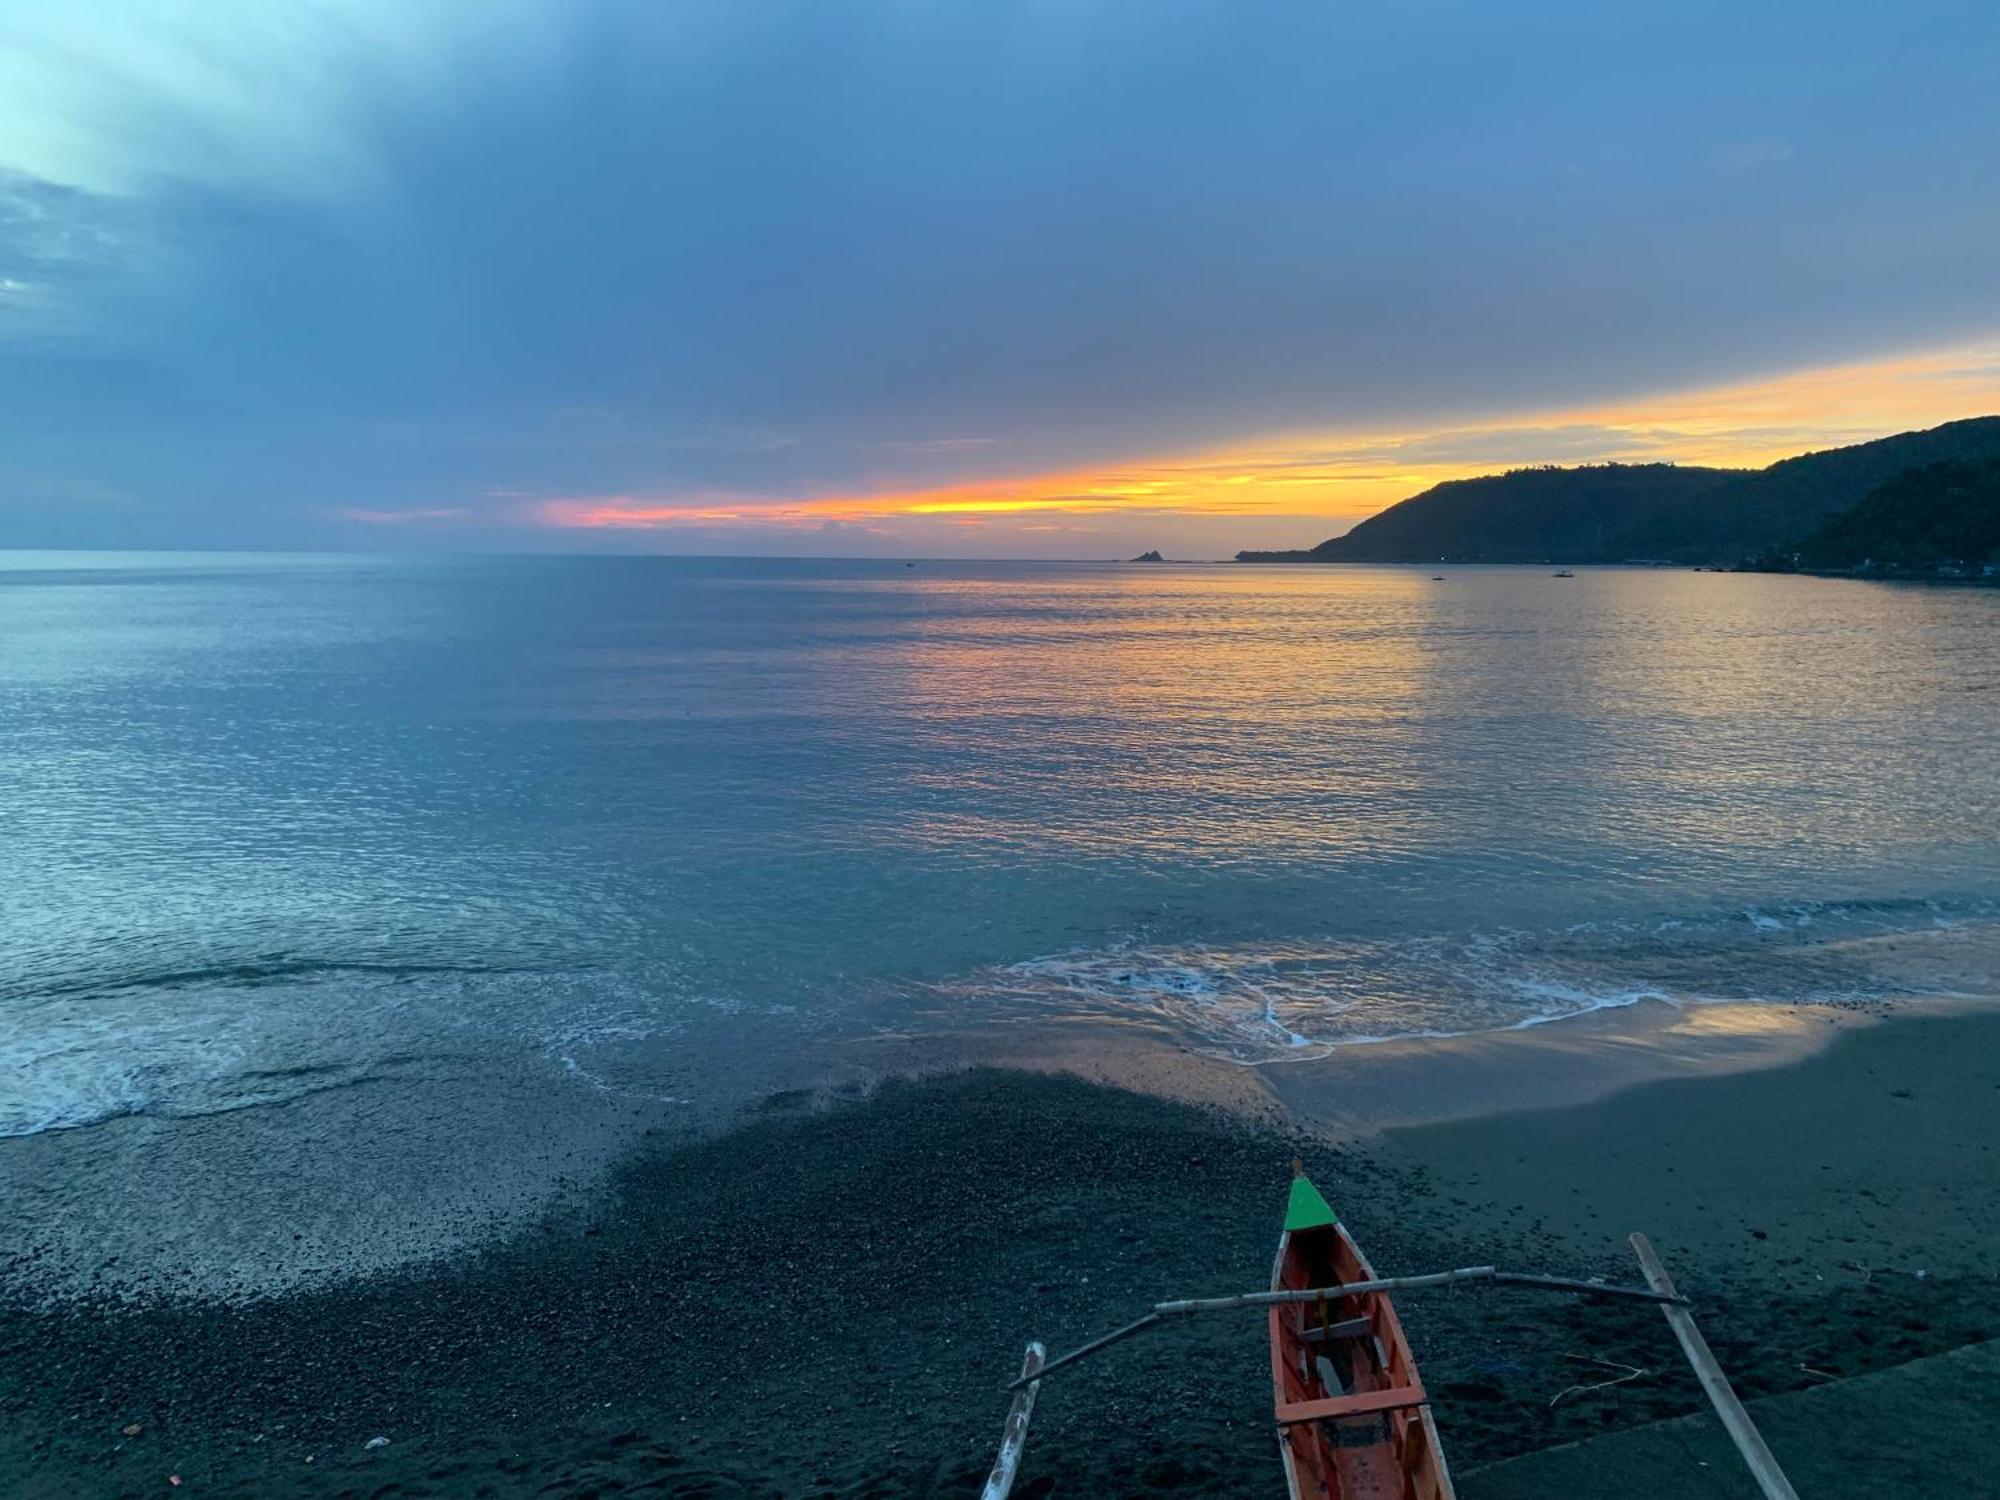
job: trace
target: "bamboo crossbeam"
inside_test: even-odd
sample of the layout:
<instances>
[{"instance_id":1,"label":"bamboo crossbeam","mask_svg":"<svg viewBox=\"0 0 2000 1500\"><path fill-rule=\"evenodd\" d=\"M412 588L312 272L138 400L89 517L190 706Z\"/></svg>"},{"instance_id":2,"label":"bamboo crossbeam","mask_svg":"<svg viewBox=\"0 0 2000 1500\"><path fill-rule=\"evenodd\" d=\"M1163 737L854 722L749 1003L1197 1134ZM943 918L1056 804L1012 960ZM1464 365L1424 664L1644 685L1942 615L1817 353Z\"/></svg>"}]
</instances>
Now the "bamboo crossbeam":
<instances>
[{"instance_id":1,"label":"bamboo crossbeam","mask_svg":"<svg viewBox=\"0 0 2000 1500\"><path fill-rule=\"evenodd\" d=\"M1734 1442L1767 1500L1799 1500L1797 1496L1727 1379L1685 1305L1677 1300L1663 1303L1662 1310L1726 1431ZM1675 1286L1644 1233L1634 1233L1628 1238L1650 1286L1658 1293L1674 1294Z\"/></svg>"},{"instance_id":2,"label":"bamboo crossbeam","mask_svg":"<svg viewBox=\"0 0 2000 1500\"><path fill-rule=\"evenodd\" d=\"M1247 1307L1306 1302L1372 1293L1428 1289L1475 1280L1492 1280L1500 1274L1493 1266L1483 1266L1412 1276L1384 1278L1329 1287L1258 1292L1206 1299L1188 1299L1157 1304L1154 1311L1162 1316L1188 1315Z\"/></svg>"},{"instance_id":3,"label":"bamboo crossbeam","mask_svg":"<svg viewBox=\"0 0 2000 1500\"><path fill-rule=\"evenodd\" d=\"M1650 1302L1666 1305L1688 1306L1689 1300L1673 1292L1662 1292L1655 1288L1644 1288L1582 1280L1522 1273L1497 1272L1493 1279L1499 1284Z\"/></svg>"},{"instance_id":4,"label":"bamboo crossbeam","mask_svg":"<svg viewBox=\"0 0 2000 1500\"><path fill-rule=\"evenodd\" d=\"M1427 1290L1467 1283L1485 1283L1637 1300L1675 1307L1686 1307L1686 1300L1671 1290L1650 1289L1498 1270L1490 1265L1417 1275L1385 1278L1314 1288L1256 1292L1204 1299L1184 1299L1159 1303L1146 1315L1049 1363L1033 1378L1039 1380L1171 1318L1252 1307L1314 1302L1377 1293ZM1026 1374L1006 1388L1017 1391L1030 1382Z\"/></svg>"},{"instance_id":5,"label":"bamboo crossbeam","mask_svg":"<svg viewBox=\"0 0 2000 1500\"><path fill-rule=\"evenodd\" d=\"M1160 1323L1163 1319L1159 1311L1154 1311L1047 1364L1033 1379L1038 1380ZM1009 1384L1008 1390L1020 1390L1031 1378L1024 1376Z\"/></svg>"}]
</instances>

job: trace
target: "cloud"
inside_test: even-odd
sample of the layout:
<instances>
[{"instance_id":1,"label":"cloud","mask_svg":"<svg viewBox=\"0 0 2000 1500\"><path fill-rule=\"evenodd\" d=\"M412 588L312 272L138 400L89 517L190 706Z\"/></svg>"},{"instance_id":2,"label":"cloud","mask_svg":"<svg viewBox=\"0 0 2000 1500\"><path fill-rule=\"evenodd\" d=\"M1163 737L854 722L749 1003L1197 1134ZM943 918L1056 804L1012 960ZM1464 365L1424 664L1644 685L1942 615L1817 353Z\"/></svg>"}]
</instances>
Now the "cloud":
<instances>
[{"instance_id":1,"label":"cloud","mask_svg":"<svg viewBox=\"0 0 2000 1500\"><path fill-rule=\"evenodd\" d=\"M86 341L103 325L133 267L132 243L138 236L143 217L120 202L0 166L0 348L28 348Z\"/></svg>"},{"instance_id":2,"label":"cloud","mask_svg":"<svg viewBox=\"0 0 2000 1500\"><path fill-rule=\"evenodd\" d=\"M342 507L335 512L341 520L367 526L420 527L457 524L471 520L475 513L464 507L436 507L399 510L385 510L360 507Z\"/></svg>"},{"instance_id":3,"label":"cloud","mask_svg":"<svg viewBox=\"0 0 2000 1500\"><path fill-rule=\"evenodd\" d=\"M1127 528L1173 521L1177 537L1202 537L1213 551L1228 552L1230 528L1289 526L1293 543L1317 539L1435 483L1532 464L1587 461L1676 462L1751 469L1817 446L1857 441L1944 420L2000 410L2000 375L1992 346L1810 370L1777 379L1663 394L1624 404L1492 418L1482 425L1437 432L1299 434L1207 452L1136 459L1100 469L1017 475L930 489L826 494L776 503L765 497L727 494L571 497L534 503L523 514L531 523L557 532L670 533L735 528L744 536L855 524L892 543L935 523L1010 522L1015 534L1049 533L1111 518Z\"/></svg>"},{"instance_id":4,"label":"cloud","mask_svg":"<svg viewBox=\"0 0 2000 1500\"><path fill-rule=\"evenodd\" d=\"M0 397L22 434L0 457L0 543L337 544L343 509L392 514L471 508L450 543L533 539L536 512L482 495L612 496L781 517L831 497L927 493L1061 475L1092 505L1109 474L1157 475L1161 462L1329 432L1395 439L1361 467L1406 473L1486 455L1602 456L1597 437L1653 452L1635 424L1552 421L1546 414L1953 343L2000 325L2000 199L1965 189L1999 167L1987 65L2000 23L1989 7L1842 8L1817 16L1809 53L1784 8L1692 3L1343 6L1288 0L905 5L898 0L423 4L16 0L0 35ZM1328 514L1378 492L1350 464L1309 482L1261 479ZM59 505L53 480L145 495L144 522ZM1509 413L1546 430L1475 436Z\"/></svg>"},{"instance_id":5,"label":"cloud","mask_svg":"<svg viewBox=\"0 0 2000 1500\"><path fill-rule=\"evenodd\" d=\"M940 454L969 453L995 446L999 440L987 437L948 437L917 440L886 440L877 445L883 448L909 454Z\"/></svg>"}]
</instances>

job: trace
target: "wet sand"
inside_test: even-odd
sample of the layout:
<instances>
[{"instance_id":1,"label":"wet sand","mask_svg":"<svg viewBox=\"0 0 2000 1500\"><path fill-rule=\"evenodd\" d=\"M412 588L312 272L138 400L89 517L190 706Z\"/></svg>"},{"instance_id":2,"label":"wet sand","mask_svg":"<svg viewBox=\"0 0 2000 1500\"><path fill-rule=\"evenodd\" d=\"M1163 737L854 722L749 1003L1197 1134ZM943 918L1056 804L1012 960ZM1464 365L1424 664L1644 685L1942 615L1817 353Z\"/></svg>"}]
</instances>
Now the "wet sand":
<instances>
[{"instance_id":1,"label":"wet sand","mask_svg":"<svg viewBox=\"0 0 2000 1500\"><path fill-rule=\"evenodd\" d=\"M1418 1166L1437 1184L1465 1197L1475 1213L1525 1221L1571 1253L1620 1258L1628 1230L1639 1229L1694 1269L1735 1282L1841 1281L1856 1264L1949 1277L2000 1272L2000 1243L1993 1238L2000 1191L2000 1013L1902 1018L1840 1033L1835 1044L1801 1064L1701 1079L1642 1083L1581 1107L1547 1109L1388 1131L1387 1157Z\"/></svg>"},{"instance_id":2,"label":"wet sand","mask_svg":"<svg viewBox=\"0 0 2000 1500\"><path fill-rule=\"evenodd\" d=\"M1623 1234L1645 1228L1700 1306L1712 1342L1748 1397L1796 1390L2000 1336L1993 1151L2000 1142L2000 1014L1985 1012L1857 1025L1811 1020L1786 1064L1581 1090L1585 1101L1391 1129L1379 1138L1286 1125L1278 1112L1169 1100L1048 1073L983 1070L886 1087L868 1100L821 1107L784 1095L732 1133L696 1144L649 1136L592 1198L470 1255L258 1301L29 1304L30 1261L9 1262L0 1314L0 1493L52 1497L179 1494L441 1495L922 1496L975 1492L1006 1405L999 1391L1031 1335L1059 1350L1123 1322L1153 1299L1254 1288L1265 1280L1290 1159L1301 1153L1381 1268L1400 1272L1487 1261L1564 1274L1631 1275ZM1700 1396L1652 1309L1486 1290L1404 1300L1450 1455L1461 1469L1698 1408ZM1135 1342L1048 1383L1017 1494L1248 1496L1277 1492L1261 1329L1254 1318L1222 1317ZM1556 1058L1587 1043L1556 1026L1519 1034ZM1560 1394L1630 1367L1645 1376L1601 1391ZM1473 1066L1447 1046L1439 1069Z\"/></svg>"}]
</instances>

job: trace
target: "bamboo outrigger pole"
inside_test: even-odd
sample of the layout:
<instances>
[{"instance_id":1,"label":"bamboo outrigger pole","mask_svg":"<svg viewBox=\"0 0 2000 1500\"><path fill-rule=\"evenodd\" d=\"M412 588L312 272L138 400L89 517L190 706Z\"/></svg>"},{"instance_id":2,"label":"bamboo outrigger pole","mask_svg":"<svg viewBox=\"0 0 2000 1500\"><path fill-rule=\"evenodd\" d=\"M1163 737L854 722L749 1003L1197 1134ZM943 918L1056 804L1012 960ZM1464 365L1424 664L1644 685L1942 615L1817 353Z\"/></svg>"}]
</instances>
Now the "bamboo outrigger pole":
<instances>
[{"instance_id":1,"label":"bamboo outrigger pole","mask_svg":"<svg viewBox=\"0 0 2000 1500\"><path fill-rule=\"evenodd\" d=\"M1317 1288L1258 1292L1204 1299L1188 1299L1158 1303L1146 1315L1021 1376L1006 1388L1016 1391L1104 1349L1158 1325L1172 1317L1385 1292L1424 1290L1475 1282L1639 1300L1682 1309L1688 1304L1670 1287L1649 1289L1565 1278L1502 1271L1489 1265L1419 1275L1376 1279Z\"/></svg>"},{"instance_id":2,"label":"bamboo outrigger pole","mask_svg":"<svg viewBox=\"0 0 2000 1500\"><path fill-rule=\"evenodd\" d=\"M1003 1431L1003 1441L993 1468L981 1493L981 1500L1006 1500L1014 1484L1039 1386L1046 1350L1040 1342L1033 1342L1028 1345L1016 1396L1010 1408Z\"/></svg>"},{"instance_id":3,"label":"bamboo outrigger pole","mask_svg":"<svg viewBox=\"0 0 2000 1500\"><path fill-rule=\"evenodd\" d=\"M1767 1500L1799 1500L1796 1493L1722 1371L1682 1299L1674 1296L1671 1301L1663 1299L1662 1310L1717 1414ZM1645 1234L1634 1232L1628 1240L1653 1291L1672 1296L1676 1288Z\"/></svg>"}]
</instances>

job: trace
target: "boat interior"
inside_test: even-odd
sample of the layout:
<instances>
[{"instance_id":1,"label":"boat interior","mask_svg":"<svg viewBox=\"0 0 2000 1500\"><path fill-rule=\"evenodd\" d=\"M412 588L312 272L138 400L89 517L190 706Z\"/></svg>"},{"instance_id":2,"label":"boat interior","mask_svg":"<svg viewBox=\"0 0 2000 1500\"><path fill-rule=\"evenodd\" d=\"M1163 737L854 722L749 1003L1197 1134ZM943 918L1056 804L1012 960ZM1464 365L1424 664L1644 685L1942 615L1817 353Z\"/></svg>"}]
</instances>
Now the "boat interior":
<instances>
[{"instance_id":1,"label":"boat interior","mask_svg":"<svg viewBox=\"0 0 2000 1500\"><path fill-rule=\"evenodd\" d=\"M1276 1305L1270 1311L1277 1422L1294 1500L1451 1500L1453 1492L1419 1377L1390 1297L1375 1293ZM1371 1280L1374 1273L1349 1236L1336 1222L1288 1232L1280 1250L1273 1289L1299 1290Z\"/></svg>"}]
</instances>

